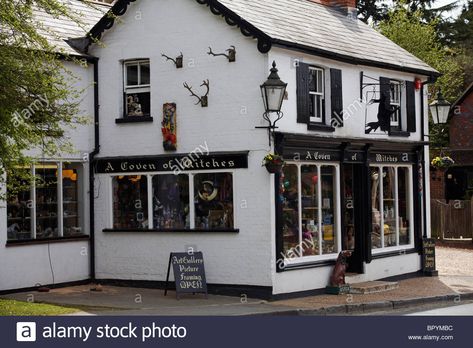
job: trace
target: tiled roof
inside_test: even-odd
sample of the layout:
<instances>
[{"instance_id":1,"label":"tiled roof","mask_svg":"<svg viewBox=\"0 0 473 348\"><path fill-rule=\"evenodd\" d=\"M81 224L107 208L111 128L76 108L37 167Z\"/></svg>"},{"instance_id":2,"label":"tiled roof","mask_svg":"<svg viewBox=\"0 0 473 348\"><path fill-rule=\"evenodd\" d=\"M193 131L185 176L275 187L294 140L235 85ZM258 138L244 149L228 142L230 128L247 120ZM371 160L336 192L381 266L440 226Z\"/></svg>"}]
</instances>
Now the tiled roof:
<instances>
[{"instance_id":1,"label":"tiled roof","mask_svg":"<svg viewBox=\"0 0 473 348\"><path fill-rule=\"evenodd\" d=\"M45 36L56 49L60 53L75 55L85 55L72 47L65 41L71 38L75 38L84 37L90 30L105 14L111 7L105 4L91 3L87 3L83 1L75 0L59 0L68 6L74 15L80 19L79 24L66 17L56 18L43 11L37 11L35 15L36 20L45 28L39 28L40 33Z\"/></svg>"},{"instance_id":2,"label":"tiled roof","mask_svg":"<svg viewBox=\"0 0 473 348\"><path fill-rule=\"evenodd\" d=\"M263 36L262 43L266 45L260 51L267 52L271 45L277 45L356 64L379 66L384 68L421 73L427 75L438 75L437 71L388 39L371 27L359 20L353 18L336 9L306 0L197 0L200 4L209 5L211 11L228 17L226 22L239 25L245 35ZM58 37L49 36L56 46L70 53L81 54L78 50L72 48L63 40L71 38L85 37L87 33L98 38L113 25L113 19L104 14L111 8L106 5L96 5L92 7L79 0L60 0L69 3L72 8L82 14L84 24L82 28L68 20L51 18L48 14L43 14L44 21ZM115 15L123 15L130 3L137 0L117 0L112 9ZM91 44L90 39L86 47Z\"/></svg>"},{"instance_id":3,"label":"tiled roof","mask_svg":"<svg viewBox=\"0 0 473 348\"><path fill-rule=\"evenodd\" d=\"M291 47L295 45L309 49L314 49L314 53L327 53L349 61L351 57L359 61L375 62L409 69L436 73L436 70L394 43L362 21L354 19L340 11L308 0L217 0L223 5L272 38L273 42Z\"/></svg>"}]
</instances>

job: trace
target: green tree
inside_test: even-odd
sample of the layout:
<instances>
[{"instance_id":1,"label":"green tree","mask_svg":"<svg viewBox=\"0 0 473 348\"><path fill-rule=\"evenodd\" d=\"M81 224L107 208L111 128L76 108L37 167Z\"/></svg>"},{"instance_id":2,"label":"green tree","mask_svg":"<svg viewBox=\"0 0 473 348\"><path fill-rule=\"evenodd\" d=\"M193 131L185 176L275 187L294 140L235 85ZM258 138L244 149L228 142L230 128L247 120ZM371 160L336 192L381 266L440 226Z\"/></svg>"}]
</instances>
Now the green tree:
<instances>
[{"instance_id":1,"label":"green tree","mask_svg":"<svg viewBox=\"0 0 473 348\"><path fill-rule=\"evenodd\" d=\"M18 166L25 167L29 165L35 155L31 155L33 149L45 157L51 157L61 152L71 152L71 144L63 137L65 128L86 123L87 115L79 115L78 103L80 92L72 87L76 79L64 66L64 60L75 60L63 52L58 52L58 48L53 46L47 37L57 38L57 33L50 32L50 29L38 20L38 13L55 18L67 19L81 25L79 18L66 4L65 0L0 0L0 168L0 185L5 179L5 174L19 174Z\"/></svg>"},{"instance_id":2,"label":"green tree","mask_svg":"<svg viewBox=\"0 0 473 348\"><path fill-rule=\"evenodd\" d=\"M424 61L437 70L442 74L434 85L430 87L430 94L434 99L437 91L440 87L446 99L453 103L461 94L463 86L463 72L462 68L455 59L455 51L452 50L442 45L439 40L436 31L437 21L425 22L420 11L412 12L405 6L401 3L390 11L387 19L379 23L379 29L381 33L420 59ZM431 142L434 147L441 147L448 145L448 127L442 126L435 127L431 125Z\"/></svg>"},{"instance_id":3,"label":"green tree","mask_svg":"<svg viewBox=\"0 0 473 348\"><path fill-rule=\"evenodd\" d=\"M403 4L407 10L411 13L419 12L423 20L430 23L432 20L441 18L441 14L453 10L458 5L454 2L435 8L436 2L438 0L407 0L399 1L393 0L393 8ZM387 19L390 8L385 0L359 0L357 5L359 16L359 18L365 22L372 22L376 24ZM438 23L439 25L443 24L443 20Z\"/></svg>"},{"instance_id":4,"label":"green tree","mask_svg":"<svg viewBox=\"0 0 473 348\"><path fill-rule=\"evenodd\" d=\"M470 0L463 8L461 14L450 24L449 31L450 34L449 39L449 44L463 51L458 55L457 60L464 70L465 74L465 80L464 89L470 84L473 83L473 8L473 0Z\"/></svg>"}]
</instances>

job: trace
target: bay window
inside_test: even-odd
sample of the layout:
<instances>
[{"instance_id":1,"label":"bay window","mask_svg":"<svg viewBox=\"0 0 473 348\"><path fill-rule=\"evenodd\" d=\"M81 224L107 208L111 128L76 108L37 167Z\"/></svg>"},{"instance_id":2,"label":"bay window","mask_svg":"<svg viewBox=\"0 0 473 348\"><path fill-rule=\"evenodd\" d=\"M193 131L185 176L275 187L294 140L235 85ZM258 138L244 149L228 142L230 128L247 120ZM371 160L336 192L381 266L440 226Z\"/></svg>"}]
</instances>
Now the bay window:
<instances>
[{"instance_id":1,"label":"bay window","mask_svg":"<svg viewBox=\"0 0 473 348\"><path fill-rule=\"evenodd\" d=\"M281 178L281 194L283 223L283 253L286 259L294 262L303 257L316 256L327 256L333 259L340 250L339 225L339 206L338 202L339 186L339 165L323 164L303 164L289 163L284 166Z\"/></svg>"},{"instance_id":2,"label":"bay window","mask_svg":"<svg viewBox=\"0 0 473 348\"><path fill-rule=\"evenodd\" d=\"M113 229L120 230L146 229L161 230L234 230L234 212L233 173L214 172L213 173L177 174L133 175L112 177L113 215Z\"/></svg>"},{"instance_id":3,"label":"bay window","mask_svg":"<svg viewBox=\"0 0 473 348\"><path fill-rule=\"evenodd\" d=\"M82 163L49 162L34 164L30 170L32 175L36 179L31 182L21 178L26 176L11 177L7 178L9 182L8 187L18 187L7 192L7 240L10 241L67 237L83 235L84 216L83 185L83 172Z\"/></svg>"},{"instance_id":4,"label":"bay window","mask_svg":"<svg viewBox=\"0 0 473 348\"><path fill-rule=\"evenodd\" d=\"M372 217L372 248L376 249L391 248L412 245L413 240L412 236L413 232L413 199L412 176L412 168L405 166L378 166L376 167L371 167L371 195Z\"/></svg>"}]
</instances>

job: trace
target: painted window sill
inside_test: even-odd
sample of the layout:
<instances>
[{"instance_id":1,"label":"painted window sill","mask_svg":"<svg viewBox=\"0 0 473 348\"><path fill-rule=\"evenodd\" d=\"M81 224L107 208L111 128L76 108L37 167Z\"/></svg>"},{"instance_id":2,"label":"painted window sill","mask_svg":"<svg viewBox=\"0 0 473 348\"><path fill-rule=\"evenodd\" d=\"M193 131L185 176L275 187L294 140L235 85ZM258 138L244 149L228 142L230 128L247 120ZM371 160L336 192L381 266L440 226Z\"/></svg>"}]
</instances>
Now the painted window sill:
<instances>
[{"instance_id":1,"label":"painted window sill","mask_svg":"<svg viewBox=\"0 0 473 348\"><path fill-rule=\"evenodd\" d=\"M79 235L81 236L62 237L52 238L34 239L14 240L10 240L6 242L6 247L26 246L31 245L47 244L58 243L63 243L81 241L88 241L91 237L88 235Z\"/></svg>"},{"instance_id":2,"label":"painted window sill","mask_svg":"<svg viewBox=\"0 0 473 348\"><path fill-rule=\"evenodd\" d=\"M326 267L335 265L336 261L337 260L334 259L330 260L326 260L312 261L302 262L298 263L288 264L282 269L277 266L277 272L280 273L287 271L298 270L306 269L311 268Z\"/></svg>"},{"instance_id":3,"label":"painted window sill","mask_svg":"<svg viewBox=\"0 0 473 348\"><path fill-rule=\"evenodd\" d=\"M320 123L313 123L313 122L308 124L308 130L312 131L331 132L335 132L335 128L331 126Z\"/></svg>"},{"instance_id":4,"label":"painted window sill","mask_svg":"<svg viewBox=\"0 0 473 348\"><path fill-rule=\"evenodd\" d=\"M377 253L376 254L375 250L381 250L379 249L373 249L372 252L372 259L379 259L383 258L399 256L407 254L412 254L420 252L415 248L411 247L406 248L408 249L401 249L390 251L384 251L386 252L381 251Z\"/></svg>"},{"instance_id":5,"label":"painted window sill","mask_svg":"<svg viewBox=\"0 0 473 348\"><path fill-rule=\"evenodd\" d=\"M116 124L136 123L142 123L153 122L153 117L149 116L135 116L131 117L127 117L119 118L115 120Z\"/></svg>"},{"instance_id":6,"label":"painted window sill","mask_svg":"<svg viewBox=\"0 0 473 348\"><path fill-rule=\"evenodd\" d=\"M106 233L239 233L239 229L228 229L223 228L219 229L176 229L171 228L167 229L104 229L103 232Z\"/></svg>"}]
</instances>

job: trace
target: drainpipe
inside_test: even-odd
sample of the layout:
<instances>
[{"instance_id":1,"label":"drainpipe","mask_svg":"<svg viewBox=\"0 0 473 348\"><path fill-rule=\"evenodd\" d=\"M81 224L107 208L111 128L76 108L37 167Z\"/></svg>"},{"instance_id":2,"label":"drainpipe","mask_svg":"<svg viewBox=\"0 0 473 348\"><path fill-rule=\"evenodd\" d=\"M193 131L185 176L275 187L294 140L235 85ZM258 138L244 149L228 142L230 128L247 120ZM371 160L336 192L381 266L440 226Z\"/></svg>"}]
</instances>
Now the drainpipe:
<instances>
[{"instance_id":1,"label":"drainpipe","mask_svg":"<svg viewBox=\"0 0 473 348\"><path fill-rule=\"evenodd\" d=\"M100 151L99 117L100 106L99 103L99 84L98 67L99 59L94 57L90 61L94 66L94 149L89 155L89 204L90 234L90 276L91 280L95 280L95 225L94 198L94 168L93 164L95 157Z\"/></svg>"},{"instance_id":2,"label":"drainpipe","mask_svg":"<svg viewBox=\"0 0 473 348\"><path fill-rule=\"evenodd\" d=\"M425 141L425 115L424 92L427 85L435 83L438 78L434 76L430 76L426 81L422 83L421 90L421 133L422 141ZM425 157L422 163L423 171L423 183L422 181L423 189L423 202L424 206L423 219L423 237L427 239L427 219L426 210L427 204L426 185L427 181L426 174L425 161ZM424 146L424 156L425 154L425 144ZM430 144L430 138L429 141ZM428 111L427 114L428 116Z\"/></svg>"}]
</instances>

